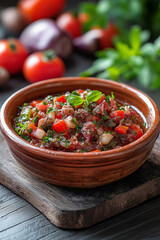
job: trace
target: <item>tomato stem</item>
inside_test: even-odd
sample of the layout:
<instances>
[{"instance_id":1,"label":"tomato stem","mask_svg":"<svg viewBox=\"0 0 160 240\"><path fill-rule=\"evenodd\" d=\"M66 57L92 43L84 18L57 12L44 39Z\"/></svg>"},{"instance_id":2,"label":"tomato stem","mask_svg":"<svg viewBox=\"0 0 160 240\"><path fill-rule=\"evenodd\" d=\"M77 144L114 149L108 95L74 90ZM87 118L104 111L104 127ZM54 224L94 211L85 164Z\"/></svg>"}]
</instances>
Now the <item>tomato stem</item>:
<instances>
[{"instance_id":1,"label":"tomato stem","mask_svg":"<svg viewBox=\"0 0 160 240\"><path fill-rule=\"evenodd\" d=\"M56 56L54 51L52 50L48 50L44 52L44 60L47 61L53 60Z\"/></svg>"},{"instance_id":2,"label":"tomato stem","mask_svg":"<svg viewBox=\"0 0 160 240\"><path fill-rule=\"evenodd\" d=\"M17 48L16 44L12 41L10 41L9 44L9 46L12 51L16 51L17 49Z\"/></svg>"}]
</instances>

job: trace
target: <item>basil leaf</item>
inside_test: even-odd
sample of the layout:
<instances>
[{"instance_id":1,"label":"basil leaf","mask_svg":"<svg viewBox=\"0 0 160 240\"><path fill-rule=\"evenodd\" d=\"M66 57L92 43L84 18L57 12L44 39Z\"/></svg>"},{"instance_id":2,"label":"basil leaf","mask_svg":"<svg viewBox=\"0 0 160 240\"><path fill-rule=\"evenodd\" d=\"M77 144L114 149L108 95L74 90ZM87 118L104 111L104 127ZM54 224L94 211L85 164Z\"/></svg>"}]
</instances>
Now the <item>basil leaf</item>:
<instances>
[{"instance_id":1,"label":"basil leaf","mask_svg":"<svg viewBox=\"0 0 160 240\"><path fill-rule=\"evenodd\" d=\"M84 100L79 96L75 95L71 95L67 96L67 99L68 103L69 103L73 106L78 106L82 104L83 104Z\"/></svg>"},{"instance_id":2,"label":"basil leaf","mask_svg":"<svg viewBox=\"0 0 160 240\"><path fill-rule=\"evenodd\" d=\"M86 100L89 102L94 102L97 101L101 96L102 94L103 93L97 90L92 90L94 91L89 91L86 96Z\"/></svg>"},{"instance_id":3,"label":"basil leaf","mask_svg":"<svg viewBox=\"0 0 160 240\"><path fill-rule=\"evenodd\" d=\"M136 27L133 27L130 33L130 41L131 47L137 51L138 51L141 45L140 29L138 26L134 26Z\"/></svg>"}]
</instances>

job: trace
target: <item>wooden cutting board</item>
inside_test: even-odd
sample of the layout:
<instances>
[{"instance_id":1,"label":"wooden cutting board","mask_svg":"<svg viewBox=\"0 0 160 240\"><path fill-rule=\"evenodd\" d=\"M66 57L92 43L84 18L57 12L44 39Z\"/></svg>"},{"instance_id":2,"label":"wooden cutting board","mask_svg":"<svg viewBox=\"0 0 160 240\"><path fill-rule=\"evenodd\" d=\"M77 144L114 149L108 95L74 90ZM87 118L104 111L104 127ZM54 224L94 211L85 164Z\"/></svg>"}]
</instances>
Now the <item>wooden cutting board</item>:
<instances>
[{"instance_id":1,"label":"wooden cutting board","mask_svg":"<svg viewBox=\"0 0 160 240\"><path fill-rule=\"evenodd\" d=\"M153 150L148 160L133 174L123 179L105 186L89 189L75 189L55 186L44 182L31 175L18 164L11 155L8 147L1 134L0 136L0 183L7 187L17 194L25 199L29 202L45 215L52 223L59 227L66 228L81 228L88 227L110 217L122 212L135 206L160 194L160 136L157 140Z\"/></svg>"}]
</instances>

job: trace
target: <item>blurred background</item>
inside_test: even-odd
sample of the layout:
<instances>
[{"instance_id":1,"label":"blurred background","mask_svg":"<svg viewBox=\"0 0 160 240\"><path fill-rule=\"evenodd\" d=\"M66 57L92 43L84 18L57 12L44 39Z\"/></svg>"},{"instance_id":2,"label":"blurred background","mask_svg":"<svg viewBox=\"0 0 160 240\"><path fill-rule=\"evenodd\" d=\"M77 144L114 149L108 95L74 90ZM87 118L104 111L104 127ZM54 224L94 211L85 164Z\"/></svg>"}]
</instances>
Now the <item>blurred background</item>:
<instances>
[{"instance_id":1,"label":"blurred background","mask_svg":"<svg viewBox=\"0 0 160 240\"><path fill-rule=\"evenodd\" d=\"M90 1L78 0L46 0L42 1L36 0L0 0L0 49L6 49L0 52L0 105L13 93L17 90L25 86L34 82L44 80L48 78L66 76L92 76L124 82L137 88L145 92L151 96L160 108L160 23L160 0L95 0ZM37 51L45 51L50 50L46 53L45 57L52 59L59 58L60 60L58 67L52 62L52 69L58 69L57 71L53 71L51 76L46 73L51 71L45 66L46 75L42 74L37 66L28 67L30 54L36 54ZM44 18L48 18L50 22L45 23ZM14 41L10 42L10 38L16 39L18 43ZM19 51L19 43L24 49ZM36 78L32 73L36 68ZM31 3L28 7L26 1ZM7 51L12 46L11 52ZM23 54L25 50L28 54ZM43 2L42 6L39 2ZM56 33L58 30L58 38ZM52 52L54 50L54 58Z\"/></svg>"}]
</instances>

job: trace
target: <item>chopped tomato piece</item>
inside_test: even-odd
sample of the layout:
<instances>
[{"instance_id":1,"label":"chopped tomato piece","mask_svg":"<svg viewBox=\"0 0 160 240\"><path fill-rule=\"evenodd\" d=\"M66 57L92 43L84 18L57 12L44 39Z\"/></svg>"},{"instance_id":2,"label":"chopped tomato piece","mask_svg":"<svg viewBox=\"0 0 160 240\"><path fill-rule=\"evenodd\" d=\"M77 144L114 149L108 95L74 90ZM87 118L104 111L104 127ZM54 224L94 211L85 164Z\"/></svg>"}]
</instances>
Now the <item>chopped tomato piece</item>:
<instances>
[{"instance_id":1,"label":"chopped tomato piece","mask_svg":"<svg viewBox=\"0 0 160 240\"><path fill-rule=\"evenodd\" d=\"M63 95L61 96L57 98L56 97L56 101L64 103L66 103L66 100L65 95Z\"/></svg>"},{"instance_id":2,"label":"chopped tomato piece","mask_svg":"<svg viewBox=\"0 0 160 240\"><path fill-rule=\"evenodd\" d=\"M115 111L110 114L111 118L115 117L119 116L117 117L120 117L122 120L125 116L124 110L118 110L116 111Z\"/></svg>"},{"instance_id":3,"label":"chopped tomato piece","mask_svg":"<svg viewBox=\"0 0 160 240\"><path fill-rule=\"evenodd\" d=\"M37 107L35 106L40 103L41 102L43 102L39 100L35 100L33 101L29 104L33 107Z\"/></svg>"},{"instance_id":4,"label":"chopped tomato piece","mask_svg":"<svg viewBox=\"0 0 160 240\"><path fill-rule=\"evenodd\" d=\"M91 153L97 152L101 152L101 150L95 150L90 152L93 152Z\"/></svg>"},{"instance_id":5,"label":"chopped tomato piece","mask_svg":"<svg viewBox=\"0 0 160 240\"><path fill-rule=\"evenodd\" d=\"M55 118L61 119L63 116L63 115L61 111L59 111L59 112L55 114Z\"/></svg>"},{"instance_id":6,"label":"chopped tomato piece","mask_svg":"<svg viewBox=\"0 0 160 240\"><path fill-rule=\"evenodd\" d=\"M83 104L76 106L73 107L77 109L78 108L82 106Z\"/></svg>"},{"instance_id":7,"label":"chopped tomato piece","mask_svg":"<svg viewBox=\"0 0 160 240\"><path fill-rule=\"evenodd\" d=\"M31 136L34 137L34 133L36 132L37 128L34 124L30 123L29 122L28 128L26 133Z\"/></svg>"},{"instance_id":8,"label":"chopped tomato piece","mask_svg":"<svg viewBox=\"0 0 160 240\"><path fill-rule=\"evenodd\" d=\"M97 116L93 116L92 119L92 121L96 121L96 122L100 120L101 119Z\"/></svg>"},{"instance_id":9,"label":"chopped tomato piece","mask_svg":"<svg viewBox=\"0 0 160 240\"><path fill-rule=\"evenodd\" d=\"M102 127L105 129L103 130L107 132L112 131L112 128L111 128L107 126Z\"/></svg>"},{"instance_id":10,"label":"chopped tomato piece","mask_svg":"<svg viewBox=\"0 0 160 240\"><path fill-rule=\"evenodd\" d=\"M75 91L77 92L76 93L80 94L84 92L84 90L80 89Z\"/></svg>"},{"instance_id":11,"label":"chopped tomato piece","mask_svg":"<svg viewBox=\"0 0 160 240\"><path fill-rule=\"evenodd\" d=\"M65 137L68 138L68 131L66 123L64 120L59 120L57 121L53 124L52 129L53 129L57 132L62 133L60 132L65 133Z\"/></svg>"},{"instance_id":12,"label":"chopped tomato piece","mask_svg":"<svg viewBox=\"0 0 160 240\"><path fill-rule=\"evenodd\" d=\"M103 102L103 101L106 97L103 95L101 95L100 100L99 98L96 102L98 105Z\"/></svg>"},{"instance_id":13,"label":"chopped tomato piece","mask_svg":"<svg viewBox=\"0 0 160 240\"><path fill-rule=\"evenodd\" d=\"M137 140L138 139L143 135L143 132L141 128L137 125L133 123L128 127L132 130L132 131L136 133L135 139Z\"/></svg>"},{"instance_id":14,"label":"chopped tomato piece","mask_svg":"<svg viewBox=\"0 0 160 240\"><path fill-rule=\"evenodd\" d=\"M44 102L41 102L36 105L36 106L39 111L41 111L46 112L48 108L48 104L46 105L42 103Z\"/></svg>"},{"instance_id":15,"label":"chopped tomato piece","mask_svg":"<svg viewBox=\"0 0 160 240\"><path fill-rule=\"evenodd\" d=\"M126 126L120 125L116 127L115 130L117 132L122 134L126 134L128 129L128 127Z\"/></svg>"}]
</instances>

